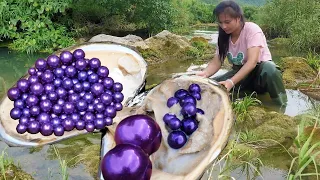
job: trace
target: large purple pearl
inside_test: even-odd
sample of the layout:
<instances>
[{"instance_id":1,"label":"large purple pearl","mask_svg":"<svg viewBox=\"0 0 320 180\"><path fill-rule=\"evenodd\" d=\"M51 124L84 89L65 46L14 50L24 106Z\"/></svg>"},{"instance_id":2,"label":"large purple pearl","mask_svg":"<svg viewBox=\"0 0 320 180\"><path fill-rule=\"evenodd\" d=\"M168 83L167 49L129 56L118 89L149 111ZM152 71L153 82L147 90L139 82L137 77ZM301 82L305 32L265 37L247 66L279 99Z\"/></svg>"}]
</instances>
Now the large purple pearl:
<instances>
[{"instance_id":1,"label":"large purple pearl","mask_svg":"<svg viewBox=\"0 0 320 180\"><path fill-rule=\"evenodd\" d=\"M47 83L51 83L54 79L54 74L52 73L48 70L44 72L41 76L41 78L42 82Z\"/></svg>"},{"instance_id":2,"label":"large purple pearl","mask_svg":"<svg viewBox=\"0 0 320 180\"><path fill-rule=\"evenodd\" d=\"M102 172L104 179L120 180L123 179L146 180L151 178L152 167L147 154L143 151L140 147L129 144L118 144L106 154L102 160L101 167Z\"/></svg>"},{"instance_id":3,"label":"large purple pearl","mask_svg":"<svg viewBox=\"0 0 320 180\"><path fill-rule=\"evenodd\" d=\"M66 98L67 92L64 88L59 87L59 89L58 87L56 91L59 97L59 98L63 99Z\"/></svg>"},{"instance_id":4,"label":"large purple pearl","mask_svg":"<svg viewBox=\"0 0 320 180\"><path fill-rule=\"evenodd\" d=\"M94 98L92 94L90 92L86 92L88 93L85 93L83 98L87 103L91 103L92 102Z\"/></svg>"},{"instance_id":5,"label":"large purple pearl","mask_svg":"<svg viewBox=\"0 0 320 180\"><path fill-rule=\"evenodd\" d=\"M27 129L29 133L33 134L37 134L38 133L40 129L40 125L39 122L35 121L33 121L28 124L28 128Z\"/></svg>"},{"instance_id":6,"label":"large purple pearl","mask_svg":"<svg viewBox=\"0 0 320 180\"><path fill-rule=\"evenodd\" d=\"M22 113L21 109L17 108L12 108L14 109L11 109L10 113L10 117L13 119L19 119L21 117Z\"/></svg>"},{"instance_id":7,"label":"large purple pearl","mask_svg":"<svg viewBox=\"0 0 320 180\"><path fill-rule=\"evenodd\" d=\"M101 65L101 61L97 58L91 58L93 59L89 60L89 65L91 69L98 69Z\"/></svg>"},{"instance_id":8,"label":"large purple pearl","mask_svg":"<svg viewBox=\"0 0 320 180\"><path fill-rule=\"evenodd\" d=\"M104 94L101 94L100 99L102 103L106 105L110 105L110 104L113 100L113 99L112 95L106 93L102 93Z\"/></svg>"},{"instance_id":9,"label":"large purple pearl","mask_svg":"<svg viewBox=\"0 0 320 180\"><path fill-rule=\"evenodd\" d=\"M75 76L77 72L77 70L72 66L68 66L65 71L65 75L68 77L70 77L70 78Z\"/></svg>"},{"instance_id":10,"label":"large purple pearl","mask_svg":"<svg viewBox=\"0 0 320 180\"><path fill-rule=\"evenodd\" d=\"M120 103L115 103L114 106L116 110L117 111L121 111L123 109L123 105Z\"/></svg>"},{"instance_id":11,"label":"large purple pearl","mask_svg":"<svg viewBox=\"0 0 320 180\"><path fill-rule=\"evenodd\" d=\"M16 131L20 134L22 134L26 132L27 130L27 124L18 124L16 128Z\"/></svg>"},{"instance_id":12,"label":"large purple pearl","mask_svg":"<svg viewBox=\"0 0 320 180\"><path fill-rule=\"evenodd\" d=\"M79 92L78 93L83 91L83 87L81 83L77 83L73 85L75 86L73 88L75 92Z\"/></svg>"},{"instance_id":13,"label":"large purple pearl","mask_svg":"<svg viewBox=\"0 0 320 180\"><path fill-rule=\"evenodd\" d=\"M121 83L117 82L113 84L113 90L116 92L121 92L123 89L123 85Z\"/></svg>"},{"instance_id":14,"label":"large purple pearl","mask_svg":"<svg viewBox=\"0 0 320 180\"><path fill-rule=\"evenodd\" d=\"M57 126L61 125L61 122L60 118L56 117L57 118L52 118L51 121L51 125L52 123L53 127L57 127Z\"/></svg>"},{"instance_id":15,"label":"large purple pearl","mask_svg":"<svg viewBox=\"0 0 320 180\"><path fill-rule=\"evenodd\" d=\"M29 68L28 72L30 76L31 75L36 75L36 71L37 72L35 68Z\"/></svg>"},{"instance_id":16,"label":"large purple pearl","mask_svg":"<svg viewBox=\"0 0 320 180\"><path fill-rule=\"evenodd\" d=\"M8 98L12 101L17 100L20 96L21 95L20 90L16 87L12 87L14 88L10 88L7 93Z\"/></svg>"},{"instance_id":17,"label":"large purple pearl","mask_svg":"<svg viewBox=\"0 0 320 180\"><path fill-rule=\"evenodd\" d=\"M83 59L78 59L76 62L75 66L76 68L77 69L81 71L86 69L87 65L87 62Z\"/></svg>"},{"instance_id":18,"label":"large purple pearl","mask_svg":"<svg viewBox=\"0 0 320 180\"><path fill-rule=\"evenodd\" d=\"M75 124L77 130L83 130L84 129L86 124L85 123L84 121L80 120L76 122L76 126Z\"/></svg>"},{"instance_id":19,"label":"large purple pearl","mask_svg":"<svg viewBox=\"0 0 320 180\"><path fill-rule=\"evenodd\" d=\"M89 82L85 81L82 83L83 87L84 92L85 91L89 91L91 88L91 86Z\"/></svg>"},{"instance_id":20,"label":"large purple pearl","mask_svg":"<svg viewBox=\"0 0 320 180\"><path fill-rule=\"evenodd\" d=\"M182 107L187 103L191 103L195 105L197 104L197 102L195 98L193 96L189 95L185 95L180 101L180 106Z\"/></svg>"},{"instance_id":21,"label":"large purple pearl","mask_svg":"<svg viewBox=\"0 0 320 180\"><path fill-rule=\"evenodd\" d=\"M87 123L86 122L86 127L84 128L88 131L86 132L93 132L95 128L94 124L91 122Z\"/></svg>"},{"instance_id":22,"label":"large purple pearl","mask_svg":"<svg viewBox=\"0 0 320 180\"><path fill-rule=\"evenodd\" d=\"M42 95L41 95L40 99L41 101L46 100L48 99L46 94Z\"/></svg>"},{"instance_id":23,"label":"large purple pearl","mask_svg":"<svg viewBox=\"0 0 320 180\"><path fill-rule=\"evenodd\" d=\"M65 102L65 100L61 99L60 98L57 102L58 105L63 106Z\"/></svg>"},{"instance_id":24,"label":"large purple pearl","mask_svg":"<svg viewBox=\"0 0 320 180\"><path fill-rule=\"evenodd\" d=\"M36 106L32 106L30 109L30 112L31 116L37 117L35 116L39 115L40 111L41 111L40 107Z\"/></svg>"},{"instance_id":25,"label":"large purple pearl","mask_svg":"<svg viewBox=\"0 0 320 180\"><path fill-rule=\"evenodd\" d=\"M43 59L39 59L35 62L35 66L39 71L43 71L46 70L47 66L47 62Z\"/></svg>"},{"instance_id":26,"label":"large purple pearl","mask_svg":"<svg viewBox=\"0 0 320 180\"><path fill-rule=\"evenodd\" d=\"M45 113L40 113L37 117L36 121L37 120L40 124L46 123L51 121L51 116L50 118L49 114Z\"/></svg>"},{"instance_id":27,"label":"large purple pearl","mask_svg":"<svg viewBox=\"0 0 320 180\"><path fill-rule=\"evenodd\" d=\"M88 105L86 101L84 100L80 100L76 102L76 106L79 111L85 111L87 109Z\"/></svg>"},{"instance_id":28,"label":"large purple pearl","mask_svg":"<svg viewBox=\"0 0 320 180\"><path fill-rule=\"evenodd\" d=\"M104 119L106 127L107 126L108 126L112 125L113 121L113 118L109 117L105 117Z\"/></svg>"},{"instance_id":29,"label":"large purple pearl","mask_svg":"<svg viewBox=\"0 0 320 180\"><path fill-rule=\"evenodd\" d=\"M60 87L62 84L62 80L58 78L56 78L55 80L54 78L53 85L56 87Z\"/></svg>"},{"instance_id":30,"label":"large purple pearl","mask_svg":"<svg viewBox=\"0 0 320 180\"><path fill-rule=\"evenodd\" d=\"M17 82L17 86L21 92L26 92L28 89L30 85L29 81L25 79L21 79Z\"/></svg>"},{"instance_id":31,"label":"large purple pearl","mask_svg":"<svg viewBox=\"0 0 320 180\"><path fill-rule=\"evenodd\" d=\"M27 107L28 105L30 107L38 104L39 100L37 97L38 96L33 95L29 95L26 100Z\"/></svg>"},{"instance_id":32,"label":"large purple pearl","mask_svg":"<svg viewBox=\"0 0 320 180\"><path fill-rule=\"evenodd\" d=\"M198 127L198 124L195 119L190 118L186 118L188 119L184 119L182 122L182 126L181 128L187 135L191 135Z\"/></svg>"},{"instance_id":33,"label":"large purple pearl","mask_svg":"<svg viewBox=\"0 0 320 180\"><path fill-rule=\"evenodd\" d=\"M175 131L173 131L169 133L167 140L170 147L174 149L178 149L182 147L187 141L187 137L185 133L179 130Z\"/></svg>"},{"instance_id":34,"label":"large purple pearl","mask_svg":"<svg viewBox=\"0 0 320 180\"><path fill-rule=\"evenodd\" d=\"M43 112L49 112L51 110L52 106L52 104L50 100L44 100L40 102L40 107Z\"/></svg>"},{"instance_id":35,"label":"large purple pearl","mask_svg":"<svg viewBox=\"0 0 320 180\"><path fill-rule=\"evenodd\" d=\"M105 110L105 113L104 114L108 117L114 118L116 115L116 108L115 110L114 106L107 106Z\"/></svg>"},{"instance_id":36,"label":"large purple pearl","mask_svg":"<svg viewBox=\"0 0 320 180\"><path fill-rule=\"evenodd\" d=\"M61 51L60 58L62 63L65 64L70 64L72 61L73 60L72 53L68 51L63 51L62 53Z\"/></svg>"},{"instance_id":37,"label":"large purple pearl","mask_svg":"<svg viewBox=\"0 0 320 180\"><path fill-rule=\"evenodd\" d=\"M98 96L99 96L103 93L104 89L103 85L99 83L96 83L91 86L91 91L93 95Z\"/></svg>"},{"instance_id":38,"label":"large purple pearl","mask_svg":"<svg viewBox=\"0 0 320 180\"><path fill-rule=\"evenodd\" d=\"M189 94L190 93L186 90L184 89L180 89L176 91L174 95L174 97L179 98L177 99L182 99L184 96Z\"/></svg>"},{"instance_id":39,"label":"large purple pearl","mask_svg":"<svg viewBox=\"0 0 320 180\"><path fill-rule=\"evenodd\" d=\"M201 89L199 85L197 84L191 84L188 89L189 91L189 92L193 93L191 92L195 92L200 93L201 91Z\"/></svg>"},{"instance_id":40,"label":"large purple pearl","mask_svg":"<svg viewBox=\"0 0 320 180\"><path fill-rule=\"evenodd\" d=\"M89 122L94 122L92 121L96 118L95 117L91 112L87 112L83 117L83 119L86 123Z\"/></svg>"},{"instance_id":41,"label":"large purple pearl","mask_svg":"<svg viewBox=\"0 0 320 180\"><path fill-rule=\"evenodd\" d=\"M44 89L46 94L49 94L50 92L54 92L55 88L53 84L46 84L45 86L44 84Z\"/></svg>"},{"instance_id":42,"label":"large purple pearl","mask_svg":"<svg viewBox=\"0 0 320 180\"><path fill-rule=\"evenodd\" d=\"M22 110L22 115L26 117L30 117L30 109L29 108L25 108L23 109Z\"/></svg>"},{"instance_id":43,"label":"large purple pearl","mask_svg":"<svg viewBox=\"0 0 320 180\"><path fill-rule=\"evenodd\" d=\"M34 75L30 75L32 76L28 77L28 82L31 84L39 82L39 80L38 76Z\"/></svg>"},{"instance_id":44,"label":"large purple pearl","mask_svg":"<svg viewBox=\"0 0 320 180\"><path fill-rule=\"evenodd\" d=\"M119 103L123 101L124 97L124 95L120 92L116 92L113 94L113 98L114 102L118 102Z\"/></svg>"},{"instance_id":45,"label":"large purple pearl","mask_svg":"<svg viewBox=\"0 0 320 180\"><path fill-rule=\"evenodd\" d=\"M197 92L192 92L191 95L197 100L201 100L201 94Z\"/></svg>"},{"instance_id":46,"label":"large purple pearl","mask_svg":"<svg viewBox=\"0 0 320 180\"><path fill-rule=\"evenodd\" d=\"M30 88L31 92L36 95L41 95L43 93L44 89L43 85L40 83L35 83L31 85Z\"/></svg>"},{"instance_id":47,"label":"large purple pearl","mask_svg":"<svg viewBox=\"0 0 320 180\"><path fill-rule=\"evenodd\" d=\"M65 131L70 131L74 129L75 125L74 121L71 120L73 119L67 118L63 120L62 123L63 126Z\"/></svg>"},{"instance_id":48,"label":"large purple pearl","mask_svg":"<svg viewBox=\"0 0 320 180\"><path fill-rule=\"evenodd\" d=\"M64 133L64 129L62 125L59 125L55 127L54 130L54 135L57 136L62 136Z\"/></svg>"},{"instance_id":49,"label":"large purple pearl","mask_svg":"<svg viewBox=\"0 0 320 180\"><path fill-rule=\"evenodd\" d=\"M97 73L99 76L103 78L108 76L109 74L109 69L107 67L103 66L102 66L98 68Z\"/></svg>"},{"instance_id":50,"label":"large purple pearl","mask_svg":"<svg viewBox=\"0 0 320 180\"><path fill-rule=\"evenodd\" d=\"M98 103L94 105L94 107L96 111L96 112L100 113L104 111L105 109L105 107L103 103Z\"/></svg>"},{"instance_id":51,"label":"large purple pearl","mask_svg":"<svg viewBox=\"0 0 320 180\"><path fill-rule=\"evenodd\" d=\"M21 96L21 98L22 100L26 100L29 95L28 93L23 93Z\"/></svg>"},{"instance_id":52,"label":"large purple pearl","mask_svg":"<svg viewBox=\"0 0 320 180\"><path fill-rule=\"evenodd\" d=\"M67 114L72 114L73 113L75 108L74 109L74 105L70 102L66 102L63 107L63 111Z\"/></svg>"},{"instance_id":53,"label":"large purple pearl","mask_svg":"<svg viewBox=\"0 0 320 180\"><path fill-rule=\"evenodd\" d=\"M105 126L105 122L102 118L98 118L94 120L94 123L95 129L103 129Z\"/></svg>"},{"instance_id":54,"label":"large purple pearl","mask_svg":"<svg viewBox=\"0 0 320 180\"><path fill-rule=\"evenodd\" d=\"M103 79L102 83L106 89L111 89L113 87L114 81L112 78L108 77L107 77Z\"/></svg>"},{"instance_id":55,"label":"large purple pearl","mask_svg":"<svg viewBox=\"0 0 320 180\"><path fill-rule=\"evenodd\" d=\"M94 104L89 104L87 108L87 112L94 112Z\"/></svg>"},{"instance_id":56,"label":"large purple pearl","mask_svg":"<svg viewBox=\"0 0 320 180\"><path fill-rule=\"evenodd\" d=\"M78 80L81 81L85 81L87 79L88 75L86 71L80 71L78 74Z\"/></svg>"},{"instance_id":57,"label":"large purple pearl","mask_svg":"<svg viewBox=\"0 0 320 180\"><path fill-rule=\"evenodd\" d=\"M44 125L43 123L40 129L40 133L44 136L48 136L52 135L53 131L53 127L52 124L48 123L44 123Z\"/></svg>"},{"instance_id":58,"label":"large purple pearl","mask_svg":"<svg viewBox=\"0 0 320 180\"><path fill-rule=\"evenodd\" d=\"M27 125L29 121L29 118L25 116L21 116L23 117L20 117L19 122L19 124L23 124Z\"/></svg>"},{"instance_id":59,"label":"large purple pearl","mask_svg":"<svg viewBox=\"0 0 320 180\"><path fill-rule=\"evenodd\" d=\"M53 72L56 77L59 78L63 78L64 77L64 73L65 73L63 69L61 68L56 68Z\"/></svg>"},{"instance_id":60,"label":"large purple pearl","mask_svg":"<svg viewBox=\"0 0 320 180\"><path fill-rule=\"evenodd\" d=\"M24 108L24 104L25 104L23 100L19 99L18 99L14 101L14 107L16 108L23 109Z\"/></svg>"},{"instance_id":61,"label":"large purple pearl","mask_svg":"<svg viewBox=\"0 0 320 180\"><path fill-rule=\"evenodd\" d=\"M48 63L49 67L54 68L56 68L60 66L60 58L58 56L54 55L50 55L47 59L47 65Z\"/></svg>"},{"instance_id":62,"label":"large purple pearl","mask_svg":"<svg viewBox=\"0 0 320 180\"><path fill-rule=\"evenodd\" d=\"M93 73L89 75L88 80L90 83L94 83L98 82L99 78L99 76L95 73Z\"/></svg>"},{"instance_id":63,"label":"large purple pearl","mask_svg":"<svg viewBox=\"0 0 320 180\"><path fill-rule=\"evenodd\" d=\"M71 79L67 78L65 78L62 83L63 88L65 88L67 90L72 89L73 85L73 83Z\"/></svg>"},{"instance_id":64,"label":"large purple pearl","mask_svg":"<svg viewBox=\"0 0 320 180\"><path fill-rule=\"evenodd\" d=\"M58 97L57 93L53 92L49 92L48 95L48 99L51 101L55 102L58 98Z\"/></svg>"},{"instance_id":65,"label":"large purple pearl","mask_svg":"<svg viewBox=\"0 0 320 180\"><path fill-rule=\"evenodd\" d=\"M78 102L80 100L80 96L78 94L74 93L72 94L70 94L68 98L68 101L74 103L74 104Z\"/></svg>"},{"instance_id":66,"label":"large purple pearl","mask_svg":"<svg viewBox=\"0 0 320 180\"><path fill-rule=\"evenodd\" d=\"M73 53L73 57L78 60L79 59L83 59L85 56L85 52L81 49L76 49Z\"/></svg>"},{"instance_id":67,"label":"large purple pearl","mask_svg":"<svg viewBox=\"0 0 320 180\"><path fill-rule=\"evenodd\" d=\"M181 126L182 123L181 122L178 118L174 117L175 118L171 118L168 122L169 123L167 123L170 129L173 130L178 130Z\"/></svg>"},{"instance_id":68,"label":"large purple pearl","mask_svg":"<svg viewBox=\"0 0 320 180\"><path fill-rule=\"evenodd\" d=\"M81 118L80 114L76 113L74 113L71 115L71 119L76 122L80 120Z\"/></svg>"},{"instance_id":69,"label":"large purple pearl","mask_svg":"<svg viewBox=\"0 0 320 180\"><path fill-rule=\"evenodd\" d=\"M52 111L54 114L60 114L62 111L62 107L60 105L56 104L54 106L53 104Z\"/></svg>"}]
</instances>

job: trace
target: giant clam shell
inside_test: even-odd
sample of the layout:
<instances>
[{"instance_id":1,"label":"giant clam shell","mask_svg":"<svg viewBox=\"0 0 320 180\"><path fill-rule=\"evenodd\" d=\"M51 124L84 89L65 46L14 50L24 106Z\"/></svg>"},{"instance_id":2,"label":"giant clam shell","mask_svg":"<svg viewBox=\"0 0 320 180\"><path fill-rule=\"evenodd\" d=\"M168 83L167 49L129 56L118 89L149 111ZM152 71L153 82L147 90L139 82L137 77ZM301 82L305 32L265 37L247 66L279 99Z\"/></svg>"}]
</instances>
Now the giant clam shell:
<instances>
[{"instance_id":1,"label":"giant clam shell","mask_svg":"<svg viewBox=\"0 0 320 180\"><path fill-rule=\"evenodd\" d=\"M161 145L158 151L151 155L150 158L153 167L151 180L192 180L200 178L206 169L220 153L226 145L234 121L230 101L228 96L225 90L219 86L219 84L212 80L196 76L181 76L181 77L169 79L157 86L149 92L143 101L141 106L134 109L126 109L121 116L117 117L116 121L113 125L108 127L108 132L103 138L101 155L102 157L111 149L115 146L114 137L114 132L117 125L122 119L132 114L146 114L152 117L159 125L163 134ZM202 90L202 100L197 102L197 107L205 110L205 115L196 115L199 121L199 127L189 138L186 144L181 148L177 150L170 148L167 142L168 132L162 119L165 113L170 112L179 112L180 108L168 108L166 102L169 97L172 97L175 91L182 88L187 89L191 83L195 83L199 84ZM103 179L101 172L99 177Z\"/></svg>"},{"instance_id":2,"label":"giant clam shell","mask_svg":"<svg viewBox=\"0 0 320 180\"><path fill-rule=\"evenodd\" d=\"M66 49L72 52L76 49L83 49L86 54L85 58L91 58L95 57L100 59L102 65L109 68L109 76L114 79L115 82L119 82L123 84L123 90L124 98L123 102L124 107L128 102L131 99L141 90L145 82L147 65L143 58L135 51L129 48L120 45L97 43L90 43L76 46ZM62 136L58 137L54 135L48 136L42 136L40 133L36 134L30 134L28 133L20 134L16 132L17 121L12 120L10 116L10 111L13 107L13 102L7 97L5 97L0 103L0 135L8 145L15 146L36 146L51 143L77 135L87 133L85 130L80 131L74 130L66 133ZM28 77L27 73L24 77Z\"/></svg>"}]
</instances>

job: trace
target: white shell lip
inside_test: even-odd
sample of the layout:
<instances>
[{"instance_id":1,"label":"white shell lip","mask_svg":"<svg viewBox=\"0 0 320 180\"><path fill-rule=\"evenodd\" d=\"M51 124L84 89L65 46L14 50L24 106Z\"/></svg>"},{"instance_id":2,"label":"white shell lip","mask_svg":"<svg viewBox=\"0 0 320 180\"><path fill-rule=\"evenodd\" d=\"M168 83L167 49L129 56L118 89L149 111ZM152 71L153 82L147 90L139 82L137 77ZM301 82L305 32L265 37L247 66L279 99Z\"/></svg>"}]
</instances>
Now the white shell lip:
<instances>
[{"instance_id":1,"label":"white shell lip","mask_svg":"<svg viewBox=\"0 0 320 180\"><path fill-rule=\"evenodd\" d=\"M123 84L123 89L124 99L122 103L124 107L127 106L128 101L134 97L143 87L145 82L147 68L147 64L140 54L133 50L127 47L120 45L116 44L96 43L85 43L67 48L62 50L67 50L72 52L76 49L83 49L86 54L85 58L99 58L102 66L105 66L109 68L109 77L113 78L115 82L119 82ZM9 98L5 96L0 103L0 135L3 140L10 146L37 146L41 145L54 143L77 135L88 133L88 132L84 130L80 131L74 130L69 132L65 132L64 136L42 136L40 133L36 134L23 133L22 135L17 133L15 128L18 124L18 120L12 120L10 116L10 111L13 107L13 102ZM123 57L127 57L126 60L130 61L130 65L137 65L132 72L133 74L128 73L124 70L119 67L118 60ZM137 72L137 67L141 69ZM28 77L27 73L24 78Z\"/></svg>"}]
</instances>

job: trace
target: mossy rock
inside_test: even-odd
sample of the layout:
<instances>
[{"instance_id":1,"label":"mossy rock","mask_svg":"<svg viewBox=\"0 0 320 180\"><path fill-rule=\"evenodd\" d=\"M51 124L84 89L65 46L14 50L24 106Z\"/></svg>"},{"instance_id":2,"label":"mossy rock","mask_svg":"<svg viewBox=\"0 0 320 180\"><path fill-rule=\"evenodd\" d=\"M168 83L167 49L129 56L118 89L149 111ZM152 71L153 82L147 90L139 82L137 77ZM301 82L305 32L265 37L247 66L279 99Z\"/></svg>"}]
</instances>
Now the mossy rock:
<instances>
[{"instance_id":1,"label":"mossy rock","mask_svg":"<svg viewBox=\"0 0 320 180\"><path fill-rule=\"evenodd\" d=\"M5 167L5 178L4 178L2 173L1 172L0 179L1 180L6 180L4 179L9 180L33 180L34 178L29 174L21 170L22 169L18 167L13 164L8 165L10 166Z\"/></svg>"},{"instance_id":2,"label":"mossy rock","mask_svg":"<svg viewBox=\"0 0 320 180\"><path fill-rule=\"evenodd\" d=\"M249 129L253 129L257 127L263 123L269 119L267 119L263 118L265 117L267 113L263 107L259 106L252 106L248 108L248 112L246 117L245 118L242 122L237 121L237 130L246 129L251 130Z\"/></svg>"},{"instance_id":3,"label":"mossy rock","mask_svg":"<svg viewBox=\"0 0 320 180\"><path fill-rule=\"evenodd\" d=\"M316 76L316 72L307 64L306 59L299 57L287 57L281 59L281 63L280 64L283 71L283 79L284 83L287 88L296 88L299 84L312 81Z\"/></svg>"},{"instance_id":4,"label":"mossy rock","mask_svg":"<svg viewBox=\"0 0 320 180\"><path fill-rule=\"evenodd\" d=\"M227 154L225 153L230 153L234 159L232 160L245 161L249 161L252 159L259 157L259 151L256 149L248 145L240 143L234 142L236 141L232 141L228 143L228 144L224 149L220 155L221 157L225 155Z\"/></svg>"}]
</instances>

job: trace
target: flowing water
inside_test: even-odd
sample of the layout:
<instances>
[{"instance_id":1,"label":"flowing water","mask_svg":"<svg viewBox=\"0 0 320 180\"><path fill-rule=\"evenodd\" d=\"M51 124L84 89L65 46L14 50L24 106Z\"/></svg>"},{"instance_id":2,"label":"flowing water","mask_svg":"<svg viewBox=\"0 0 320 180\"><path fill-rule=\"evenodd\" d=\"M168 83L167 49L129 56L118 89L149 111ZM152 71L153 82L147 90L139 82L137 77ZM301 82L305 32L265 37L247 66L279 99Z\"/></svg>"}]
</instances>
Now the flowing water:
<instances>
[{"instance_id":1,"label":"flowing water","mask_svg":"<svg viewBox=\"0 0 320 180\"><path fill-rule=\"evenodd\" d=\"M99 150L101 137L101 133L90 133L92 134L83 135L54 144L60 154L61 158L68 159L68 166L69 178L78 180L85 179L95 179L98 167L99 159ZM61 172L58 158L53 149L53 145L46 145L42 147L33 148L21 147L8 147L5 142L0 140L0 152L4 150L8 153L9 157L13 157L15 164L19 164L22 170L32 175L36 179L42 180L45 179L61 179ZM6 92L20 77L26 73L27 69L33 65L37 58L46 58L49 54L37 54L29 55L22 53L13 52L5 48L0 48L0 97L4 96ZM259 98L267 108L281 112L290 116L294 116L302 113L311 108L312 108L314 101L305 95L296 90L287 89L288 101L287 107L280 107L272 104L270 98L266 95L259 96ZM291 159L282 151L276 150L261 158L265 164L261 168L264 179L284 179L288 169L284 165L290 165ZM170 77L174 73L185 72L192 63L192 61L177 61L173 60L162 64L148 66L147 79L147 85L157 84ZM211 44L217 42L217 32L213 28L209 29L196 30L187 36L189 38L193 36L202 36L208 39ZM231 172L231 176L240 179L246 179L246 174L241 173L241 167ZM214 177L220 172L217 168L212 171ZM277 54L274 59L278 59L283 55ZM209 174L206 174L203 179L207 178ZM271 48L271 53L274 51Z\"/></svg>"}]
</instances>

